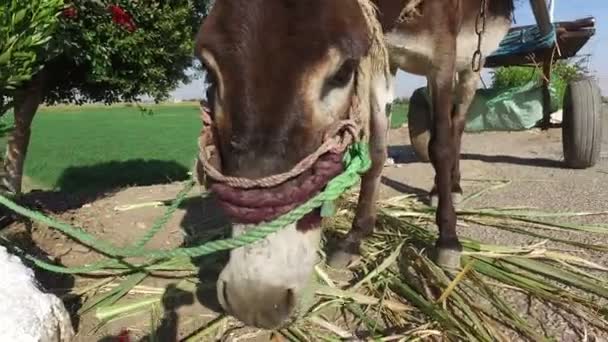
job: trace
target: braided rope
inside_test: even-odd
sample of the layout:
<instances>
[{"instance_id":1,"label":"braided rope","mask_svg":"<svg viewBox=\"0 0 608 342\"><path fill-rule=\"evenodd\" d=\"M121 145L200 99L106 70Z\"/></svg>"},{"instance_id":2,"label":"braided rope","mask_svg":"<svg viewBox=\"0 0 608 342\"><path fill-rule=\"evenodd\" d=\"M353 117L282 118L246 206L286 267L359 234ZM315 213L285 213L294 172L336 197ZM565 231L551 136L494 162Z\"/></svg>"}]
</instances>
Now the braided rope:
<instances>
[{"instance_id":1,"label":"braided rope","mask_svg":"<svg viewBox=\"0 0 608 342\"><path fill-rule=\"evenodd\" d=\"M182 190L178 194L175 199L166 211L164 215L159 218L140 240L133 245L133 248L140 250L165 226L174 213L183 202L190 191L191 191L195 184L195 182L191 177Z\"/></svg>"},{"instance_id":2,"label":"braided rope","mask_svg":"<svg viewBox=\"0 0 608 342\"><path fill-rule=\"evenodd\" d=\"M203 131L199 138L199 160L202 165L205 172L205 176L232 187L244 189L248 189L260 187L267 188L273 187L281 184L301 174L305 171L311 168L320 157L327 152L340 153L344 152L353 142L359 142L359 136L360 128L356 121L359 115L359 102L356 96L352 100L351 106L349 110L349 119L338 121L336 124L329 128L325 135L323 144L314 152L302 160L287 172L258 179L253 179L225 176L216 168L206 155L206 148L214 143L213 134L213 122L209 114L209 109L204 105L201 106L201 113L204 126Z\"/></svg>"},{"instance_id":3,"label":"braided rope","mask_svg":"<svg viewBox=\"0 0 608 342\"><path fill-rule=\"evenodd\" d=\"M344 172L329 182L325 190L297 208L268 223L264 223L238 236L232 238L207 242L195 247L179 248L172 250L144 250L143 246L165 224L161 223L174 212L193 186L193 181L189 181L168 210L134 247L129 248L114 246L108 242L99 240L81 229L75 228L66 223L57 221L42 214L20 206L0 194L0 203L26 217L46 224L94 249L109 255L110 258L93 264L80 267L64 267L52 264L29 255L25 257L39 267L57 273L86 274L123 265L132 268L145 269L161 260L185 257L198 257L249 245L264 239L289 224L297 221L316 208L321 206L326 202L335 200L345 191L356 184L360 178L371 166L368 147L365 143L359 142L350 146L349 151L345 154L344 161L346 168ZM129 263L122 259L128 257L144 257L150 261L136 266L129 266Z\"/></svg>"}]
</instances>

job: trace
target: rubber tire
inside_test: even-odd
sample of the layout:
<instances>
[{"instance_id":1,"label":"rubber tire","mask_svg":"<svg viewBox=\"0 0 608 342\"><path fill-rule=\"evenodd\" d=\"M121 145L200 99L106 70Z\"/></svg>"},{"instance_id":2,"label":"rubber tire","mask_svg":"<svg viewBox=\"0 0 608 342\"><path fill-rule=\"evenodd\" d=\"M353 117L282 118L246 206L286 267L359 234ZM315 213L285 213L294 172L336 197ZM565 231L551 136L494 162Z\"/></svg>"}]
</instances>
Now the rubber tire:
<instances>
[{"instance_id":1,"label":"rubber tire","mask_svg":"<svg viewBox=\"0 0 608 342\"><path fill-rule=\"evenodd\" d=\"M567 87L564 99L563 108L562 140L565 163L569 168L578 169L584 169L594 166L598 160L600 155L602 139L602 106L600 90L596 82L591 79L587 78L576 81L570 82Z\"/></svg>"},{"instance_id":2,"label":"rubber tire","mask_svg":"<svg viewBox=\"0 0 608 342\"><path fill-rule=\"evenodd\" d=\"M431 111L422 88L416 90L412 95L409 102L408 117L408 127L411 144L419 160L423 162L428 162L430 161L428 148L431 136L431 132L430 131L432 123Z\"/></svg>"}]
</instances>

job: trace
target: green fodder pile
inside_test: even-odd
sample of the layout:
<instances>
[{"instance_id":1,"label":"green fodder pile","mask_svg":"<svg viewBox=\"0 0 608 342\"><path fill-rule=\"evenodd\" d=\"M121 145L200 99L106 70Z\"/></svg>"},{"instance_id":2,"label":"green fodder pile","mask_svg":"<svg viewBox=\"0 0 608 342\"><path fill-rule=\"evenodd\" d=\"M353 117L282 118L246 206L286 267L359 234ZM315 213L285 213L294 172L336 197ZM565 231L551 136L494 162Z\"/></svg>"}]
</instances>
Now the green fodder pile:
<instances>
[{"instance_id":1,"label":"green fodder pile","mask_svg":"<svg viewBox=\"0 0 608 342\"><path fill-rule=\"evenodd\" d=\"M607 213L551 213L534 211L528 208L492 208L458 211L459 225L474 225L484 229L502 230L529 237L534 243L524 246L503 246L486 244L462 237L461 241L464 247L461 271L449 275L436 266L426 255L435 242L434 210L410 196L399 196L380 202L377 228L373 236L364 242L362 258L347 271L332 270L323 263L316 267L316 296L310 310L294 325L274 333L290 341L338 341L342 340L403 341L432 339L462 341L560 340L563 332L553 326L546 326L542 315L554 316L556 321L569 325L571 331L582 340L608 336L606 301L608 297L607 268L582 255L578 251L605 253L608 246L559 238L561 232L575 232L600 236L608 233L608 226L560 223L571 217L603 215ZM93 311L102 324L122 319L136 313L149 312L151 319L150 331L161 323L162 302L170 294L168 290L137 285L147 276L146 272L102 280L97 284L78 291L78 295L86 297L84 309ZM199 288L213 288L213 279L200 281L190 260L180 258L159 263L153 268L175 273L180 292L194 292ZM350 229L356 203L356 193L345 194L337 215L324 223L327 235L340 237ZM220 316L190 334L184 341L207 341L234 330L240 324L230 317ZM218 268L217 260L210 256L202 267Z\"/></svg>"}]
</instances>

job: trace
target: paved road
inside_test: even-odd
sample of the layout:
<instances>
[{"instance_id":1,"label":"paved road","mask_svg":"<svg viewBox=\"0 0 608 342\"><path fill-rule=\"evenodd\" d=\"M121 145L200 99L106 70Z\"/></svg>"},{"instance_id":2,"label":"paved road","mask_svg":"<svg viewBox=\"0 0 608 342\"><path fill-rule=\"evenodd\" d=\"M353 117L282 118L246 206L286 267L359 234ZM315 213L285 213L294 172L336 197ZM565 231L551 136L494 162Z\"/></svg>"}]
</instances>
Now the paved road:
<instances>
[{"instance_id":1,"label":"paved road","mask_svg":"<svg viewBox=\"0 0 608 342\"><path fill-rule=\"evenodd\" d=\"M513 181L509 186L491 192L466 204L470 207L488 207L531 206L556 212L573 211L608 211L608 108L605 109L603 156L595 167L584 170L573 170L564 168L560 129L553 129L545 132L533 131L510 133L501 132L497 133L465 134L462 151L463 155L461 167L463 178L470 179L505 179ZM430 164L416 162L410 147L406 128L391 132L391 144L390 151L401 159L401 163L385 169L382 196L391 196L400 193L417 193L424 197L432 185L434 172ZM461 235L489 243L507 245L528 245L541 241L530 237L483 227L473 226L459 229ZM555 314L543 307L532 308L535 317L547 323L547 328L556 331L564 331L560 339L564 341L575 340L574 336L564 321ZM560 237L584 242L608 245L608 235L600 235L556 232ZM608 255L579 250L577 254L608 266ZM481 187L481 182L463 182L466 196ZM608 224L608 216L586 218L577 222ZM510 296L521 309L527 311L528 307L525 299L513 294ZM552 245L556 247L573 247ZM571 221L575 219L563 219Z\"/></svg>"},{"instance_id":2,"label":"paved road","mask_svg":"<svg viewBox=\"0 0 608 342\"><path fill-rule=\"evenodd\" d=\"M606 107L604 125L603 156L595 167L583 170L572 170L564 167L560 128L547 131L536 130L516 133L498 132L478 134L465 134L463 141L461 168L463 178L475 180L484 179L499 179L512 180L512 184L506 187L489 193L467 204L469 206L533 206L552 211L608 211L608 109ZM389 196L405 192L416 193L424 197L433 184L434 171L430 164L417 162L410 146L406 128L391 132L391 153L397 156L397 166L385 168L382 195ZM463 182L465 194L473 192L480 186L479 182ZM470 233L492 240L501 238L474 231ZM604 221L608 222L605 216Z\"/></svg>"}]
</instances>

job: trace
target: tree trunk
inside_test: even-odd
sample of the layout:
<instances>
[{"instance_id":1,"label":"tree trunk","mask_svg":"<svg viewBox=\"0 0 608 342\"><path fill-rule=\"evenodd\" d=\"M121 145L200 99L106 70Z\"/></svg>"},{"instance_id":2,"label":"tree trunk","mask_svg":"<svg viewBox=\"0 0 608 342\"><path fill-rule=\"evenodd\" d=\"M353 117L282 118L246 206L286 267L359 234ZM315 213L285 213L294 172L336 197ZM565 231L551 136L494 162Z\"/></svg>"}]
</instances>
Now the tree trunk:
<instances>
[{"instance_id":1,"label":"tree trunk","mask_svg":"<svg viewBox=\"0 0 608 342\"><path fill-rule=\"evenodd\" d=\"M23 170L25 159L29 144L31 129L30 131L31 124L40 104L41 104L44 98L46 74L43 70L15 94L14 118L15 126L9 137L4 162L4 175L2 175L2 190L17 195L21 193Z\"/></svg>"}]
</instances>

